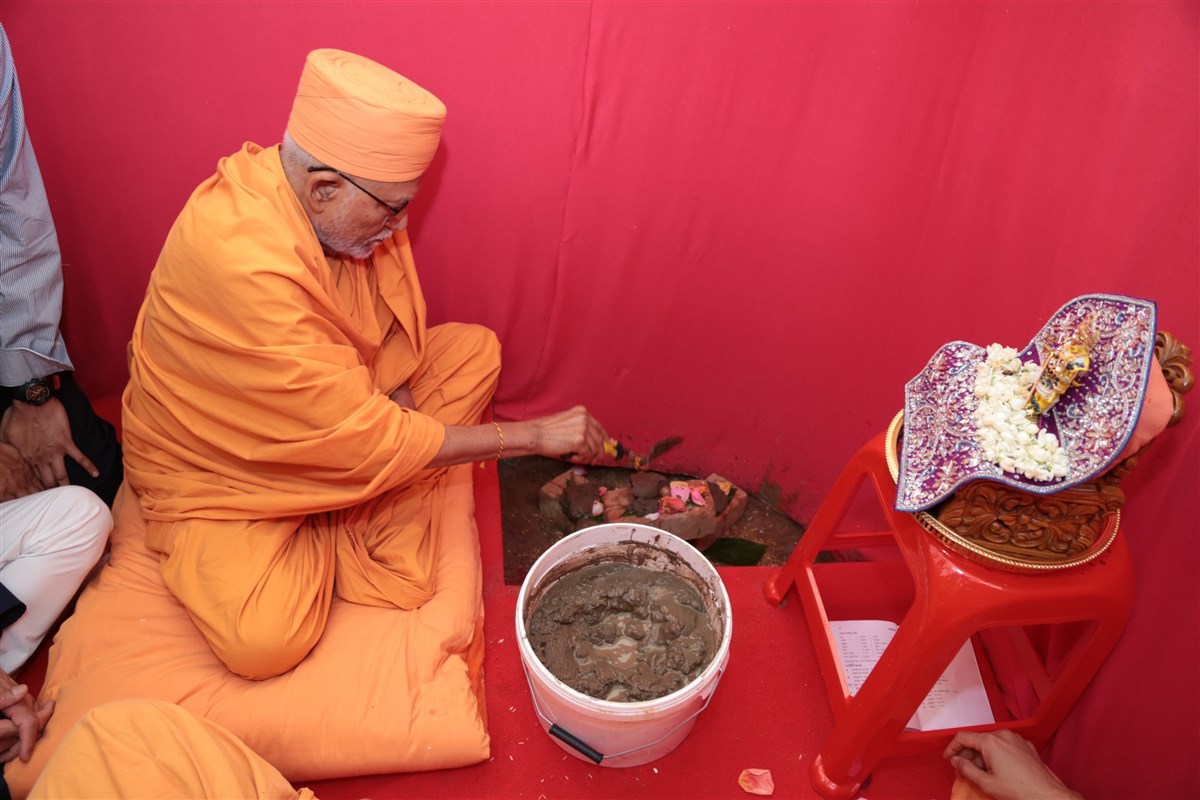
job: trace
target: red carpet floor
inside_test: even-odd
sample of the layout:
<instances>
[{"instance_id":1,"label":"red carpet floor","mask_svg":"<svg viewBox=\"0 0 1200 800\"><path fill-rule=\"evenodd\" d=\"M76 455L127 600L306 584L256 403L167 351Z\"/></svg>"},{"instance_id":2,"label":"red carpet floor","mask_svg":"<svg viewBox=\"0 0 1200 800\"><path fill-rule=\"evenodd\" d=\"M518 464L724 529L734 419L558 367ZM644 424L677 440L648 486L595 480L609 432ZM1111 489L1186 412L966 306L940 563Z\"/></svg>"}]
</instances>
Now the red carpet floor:
<instances>
[{"instance_id":1,"label":"red carpet floor","mask_svg":"<svg viewBox=\"0 0 1200 800\"><path fill-rule=\"evenodd\" d=\"M744 768L765 768L773 772L776 798L819 798L808 779L808 767L831 729L832 719L812 645L808 639L799 602L792 596L780 607L771 607L763 597L762 586L774 568L722 568L720 572L732 604L733 632L728 668L708 708L698 717L693 730L675 750L650 764L626 768L601 767L569 755L540 728L522 669L515 637L514 615L519 587L503 585L503 549L497 471L494 464L475 472L477 512L483 555L487 648L485 670L492 757L488 762L460 769L308 783L322 800L373 798L504 798L542 800L561 798L648 799L750 798L738 785L738 776ZM952 769L937 756L892 759L882 762L859 795L870 798L947 798L952 781Z\"/></svg>"}]
</instances>

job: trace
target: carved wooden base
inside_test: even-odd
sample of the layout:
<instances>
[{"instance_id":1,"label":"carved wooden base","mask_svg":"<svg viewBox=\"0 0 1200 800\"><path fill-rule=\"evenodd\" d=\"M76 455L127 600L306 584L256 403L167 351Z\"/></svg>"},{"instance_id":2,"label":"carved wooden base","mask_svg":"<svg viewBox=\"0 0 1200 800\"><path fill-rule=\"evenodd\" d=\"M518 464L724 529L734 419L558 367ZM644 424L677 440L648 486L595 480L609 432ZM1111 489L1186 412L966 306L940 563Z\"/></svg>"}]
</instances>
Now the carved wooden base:
<instances>
[{"instance_id":1,"label":"carved wooden base","mask_svg":"<svg viewBox=\"0 0 1200 800\"><path fill-rule=\"evenodd\" d=\"M1091 482L1049 495L1035 495L992 482L980 481L967 485L933 512L934 517L964 538L993 552L1024 560L1053 561L1068 559L1084 554L1094 545L1106 529L1110 516L1122 506L1125 496L1118 482L1132 465L1133 456L1116 469Z\"/></svg>"}]
</instances>

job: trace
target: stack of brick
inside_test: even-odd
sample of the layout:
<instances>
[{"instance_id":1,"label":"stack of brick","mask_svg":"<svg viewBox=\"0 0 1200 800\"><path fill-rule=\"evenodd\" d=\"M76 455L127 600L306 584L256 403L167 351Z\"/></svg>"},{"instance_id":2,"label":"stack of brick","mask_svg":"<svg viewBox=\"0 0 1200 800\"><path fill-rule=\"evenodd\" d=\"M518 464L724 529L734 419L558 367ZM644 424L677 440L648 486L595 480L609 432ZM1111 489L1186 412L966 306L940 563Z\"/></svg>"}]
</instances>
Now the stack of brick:
<instances>
[{"instance_id":1,"label":"stack of brick","mask_svg":"<svg viewBox=\"0 0 1200 800\"><path fill-rule=\"evenodd\" d=\"M545 520L554 527L569 532L604 523L618 522L647 525L665 530L702 548L725 535L744 513L749 498L746 493L715 473L703 479L669 481L661 474L645 471L632 473L630 486L613 489L598 486L573 470L568 470L542 486L539 501L540 511ZM690 500L671 503L672 489L678 495L700 498L701 504ZM679 511L670 510L683 505Z\"/></svg>"}]
</instances>

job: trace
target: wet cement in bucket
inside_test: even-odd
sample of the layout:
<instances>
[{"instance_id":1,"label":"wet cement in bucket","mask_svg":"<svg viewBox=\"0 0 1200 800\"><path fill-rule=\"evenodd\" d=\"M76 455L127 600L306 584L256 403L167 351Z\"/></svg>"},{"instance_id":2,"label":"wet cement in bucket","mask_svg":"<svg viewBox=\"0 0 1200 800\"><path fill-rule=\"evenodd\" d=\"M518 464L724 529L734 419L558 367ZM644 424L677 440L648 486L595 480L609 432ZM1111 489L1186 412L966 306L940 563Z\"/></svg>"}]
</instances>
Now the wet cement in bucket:
<instances>
[{"instance_id":1,"label":"wet cement in bucket","mask_svg":"<svg viewBox=\"0 0 1200 800\"><path fill-rule=\"evenodd\" d=\"M656 699L680 689L696 678L713 659L717 637L698 591L677 575L631 564L614 562L582 567L566 574L543 593L528 618L528 641L538 658L556 678L582 694L608 701L642 701Z\"/></svg>"}]
</instances>

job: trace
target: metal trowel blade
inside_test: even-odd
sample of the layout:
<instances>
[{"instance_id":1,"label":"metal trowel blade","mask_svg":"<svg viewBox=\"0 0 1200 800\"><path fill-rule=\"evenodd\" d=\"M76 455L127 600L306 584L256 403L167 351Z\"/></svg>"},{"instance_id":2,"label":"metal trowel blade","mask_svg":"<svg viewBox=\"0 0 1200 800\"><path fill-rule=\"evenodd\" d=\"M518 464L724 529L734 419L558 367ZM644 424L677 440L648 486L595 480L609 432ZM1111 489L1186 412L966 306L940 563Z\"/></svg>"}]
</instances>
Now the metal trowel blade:
<instances>
[{"instance_id":1,"label":"metal trowel blade","mask_svg":"<svg viewBox=\"0 0 1200 800\"><path fill-rule=\"evenodd\" d=\"M682 436L674 436L663 439L654 444L647 455L646 462L648 463L674 448L683 442Z\"/></svg>"}]
</instances>

